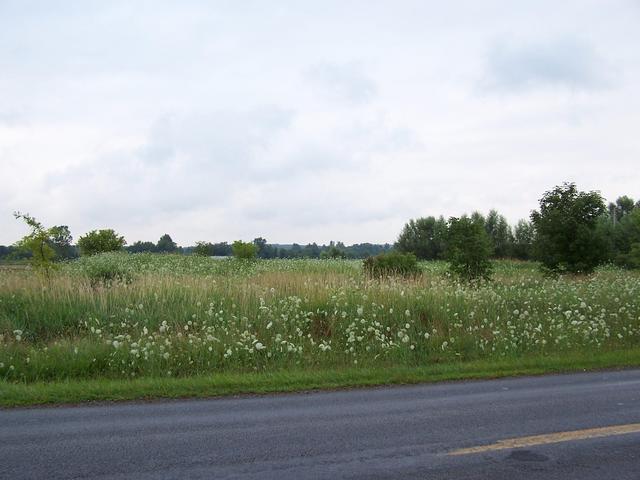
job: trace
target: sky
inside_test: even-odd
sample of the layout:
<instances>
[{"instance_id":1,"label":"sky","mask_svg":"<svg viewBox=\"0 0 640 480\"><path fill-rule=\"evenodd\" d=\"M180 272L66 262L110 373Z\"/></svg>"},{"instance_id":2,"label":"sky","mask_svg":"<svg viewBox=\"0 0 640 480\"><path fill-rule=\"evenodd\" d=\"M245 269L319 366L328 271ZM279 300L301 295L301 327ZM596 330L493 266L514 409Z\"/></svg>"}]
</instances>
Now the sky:
<instances>
[{"instance_id":1,"label":"sky","mask_svg":"<svg viewBox=\"0 0 640 480\"><path fill-rule=\"evenodd\" d=\"M636 0L522 1L240 1L62 1L0 0L0 244L11 244L28 231L12 212L28 212L47 226L68 224L75 239L92 229L113 228L131 243L137 240L155 241L166 232L180 245L265 237L270 243L393 242L407 220L423 216L453 216L495 208L512 223L529 216L544 192L565 181L576 182L580 190L598 190L608 201L625 194L640 199L640 2Z\"/></svg>"}]
</instances>

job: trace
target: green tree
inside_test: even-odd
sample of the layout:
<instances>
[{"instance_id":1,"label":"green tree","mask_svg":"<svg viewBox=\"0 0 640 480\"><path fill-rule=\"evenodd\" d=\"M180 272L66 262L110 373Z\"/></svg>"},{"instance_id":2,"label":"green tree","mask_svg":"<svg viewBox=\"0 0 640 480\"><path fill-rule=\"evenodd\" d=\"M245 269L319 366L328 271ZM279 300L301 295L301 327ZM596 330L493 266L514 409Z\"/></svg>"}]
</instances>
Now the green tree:
<instances>
[{"instance_id":1,"label":"green tree","mask_svg":"<svg viewBox=\"0 0 640 480\"><path fill-rule=\"evenodd\" d=\"M322 252L320 248L315 242L311 244L307 244L303 249L303 253L302 251L303 256L310 258L320 258Z\"/></svg>"},{"instance_id":2,"label":"green tree","mask_svg":"<svg viewBox=\"0 0 640 480\"><path fill-rule=\"evenodd\" d=\"M93 230L80 237L77 244L82 255L87 255L87 256L105 252L118 251L122 249L126 243L126 242L123 236L119 236L113 229L102 229L100 230Z\"/></svg>"},{"instance_id":3,"label":"green tree","mask_svg":"<svg viewBox=\"0 0 640 480\"><path fill-rule=\"evenodd\" d=\"M614 257L616 263L627 268L640 268L640 259L637 254L640 248L640 208L634 208L632 212L622 217L620 221L615 226L613 230L613 240L615 252Z\"/></svg>"},{"instance_id":4,"label":"green tree","mask_svg":"<svg viewBox=\"0 0 640 480\"><path fill-rule=\"evenodd\" d=\"M156 244L150 241L137 241L127 247L127 251L131 253L156 252Z\"/></svg>"},{"instance_id":5,"label":"green tree","mask_svg":"<svg viewBox=\"0 0 640 480\"><path fill-rule=\"evenodd\" d=\"M222 242L214 244L213 243L211 255L215 256L231 256L232 254L232 247L226 242Z\"/></svg>"},{"instance_id":6,"label":"green tree","mask_svg":"<svg viewBox=\"0 0 640 480\"><path fill-rule=\"evenodd\" d=\"M500 258L504 258L510 255L513 243L513 235L510 227L505 217L501 215L493 208L489 213L484 221L484 226L491 240L493 249L493 256Z\"/></svg>"},{"instance_id":7,"label":"green tree","mask_svg":"<svg viewBox=\"0 0 640 480\"><path fill-rule=\"evenodd\" d=\"M633 211L635 207L634 200L628 196L624 195L625 196L618 197L615 203L609 203L609 209L610 215L613 219L615 223L616 222L620 221L624 216L629 214Z\"/></svg>"},{"instance_id":8,"label":"green tree","mask_svg":"<svg viewBox=\"0 0 640 480\"><path fill-rule=\"evenodd\" d=\"M417 258L428 260L442 258L444 251L444 245L446 233L446 222L442 216L438 219L432 216L422 218L412 219L405 225L396 242L396 247L400 252L407 253L413 253Z\"/></svg>"},{"instance_id":9,"label":"green tree","mask_svg":"<svg viewBox=\"0 0 640 480\"><path fill-rule=\"evenodd\" d=\"M520 219L517 224L514 231L514 238L512 248L512 255L516 258L524 260L527 260L531 258L533 245L535 237L535 231L533 225L529 222L523 219Z\"/></svg>"},{"instance_id":10,"label":"green tree","mask_svg":"<svg viewBox=\"0 0 640 480\"><path fill-rule=\"evenodd\" d=\"M640 269L640 241L632 244L628 253L620 254L617 258L617 263L627 268Z\"/></svg>"},{"instance_id":11,"label":"green tree","mask_svg":"<svg viewBox=\"0 0 640 480\"><path fill-rule=\"evenodd\" d=\"M536 231L536 240L534 244L534 255L550 272L591 272L599 264L607 258L607 242L597 227L599 218L608 211L599 192L579 192L574 183L565 183L545 193L539 202L540 210L532 212L531 219Z\"/></svg>"},{"instance_id":12,"label":"green tree","mask_svg":"<svg viewBox=\"0 0 640 480\"><path fill-rule=\"evenodd\" d=\"M255 259L257 254L257 247L254 243L250 242L244 242L239 240L232 243L232 252L234 257L238 259L242 259L247 260Z\"/></svg>"},{"instance_id":13,"label":"green tree","mask_svg":"<svg viewBox=\"0 0 640 480\"><path fill-rule=\"evenodd\" d=\"M266 238L258 237L253 240L253 242L256 246L257 250L257 257L264 259L275 258L277 255L277 249L273 246L268 244Z\"/></svg>"},{"instance_id":14,"label":"green tree","mask_svg":"<svg viewBox=\"0 0 640 480\"><path fill-rule=\"evenodd\" d=\"M459 218L453 217L449 219L448 227L446 257L450 264L450 272L465 281L473 281L481 279L490 279L492 266L489 260L492 253L491 241L485 229L482 221L478 218L473 219L466 216Z\"/></svg>"},{"instance_id":15,"label":"green tree","mask_svg":"<svg viewBox=\"0 0 640 480\"><path fill-rule=\"evenodd\" d=\"M173 253L178 249L177 245L168 234L163 234L160 238L157 243L156 247L156 251L164 253Z\"/></svg>"},{"instance_id":16,"label":"green tree","mask_svg":"<svg viewBox=\"0 0 640 480\"><path fill-rule=\"evenodd\" d=\"M213 248L213 244L209 242L202 241L198 241L195 246L193 250L193 254L199 256L211 256L212 254Z\"/></svg>"},{"instance_id":17,"label":"green tree","mask_svg":"<svg viewBox=\"0 0 640 480\"><path fill-rule=\"evenodd\" d=\"M76 249L73 247L72 242L73 238L69 229L68 226L55 226L50 229L49 228L51 245L54 250L56 255L56 259L68 259L77 257Z\"/></svg>"},{"instance_id":18,"label":"green tree","mask_svg":"<svg viewBox=\"0 0 640 480\"><path fill-rule=\"evenodd\" d=\"M332 245L327 249L320 253L320 258L325 259L347 259L347 253L343 250L336 246Z\"/></svg>"},{"instance_id":19,"label":"green tree","mask_svg":"<svg viewBox=\"0 0 640 480\"><path fill-rule=\"evenodd\" d=\"M34 269L42 273L48 278L51 272L55 267L54 260L56 256L56 252L52 246L54 237L58 232L57 227L47 229L33 217L28 214L22 214L16 211L13 216L17 219L22 219L32 231L15 244L18 249L30 252L30 262Z\"/></svg>"}]
</instances>

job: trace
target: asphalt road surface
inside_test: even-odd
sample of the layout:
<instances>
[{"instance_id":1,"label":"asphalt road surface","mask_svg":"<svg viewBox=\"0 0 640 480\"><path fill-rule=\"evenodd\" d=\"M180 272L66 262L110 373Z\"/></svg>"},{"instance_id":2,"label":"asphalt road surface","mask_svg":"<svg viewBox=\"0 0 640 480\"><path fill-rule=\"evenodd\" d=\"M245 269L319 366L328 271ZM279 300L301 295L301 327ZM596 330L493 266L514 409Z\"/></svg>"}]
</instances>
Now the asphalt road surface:
<instances>
[{"instance_id":1,"label":"asphalt road surface","mask_svg":"<svg viewBox=\"0 0 640 480\"><path fill-rule=\"evenodd\" d=\"M640 479L640 370L340 391L219 399L97 405L50 408L0 410L0 479L45 479L68 478L107 479L296 479L315 478L384 479L617 479Z\"/></svg>"}]
</instances>

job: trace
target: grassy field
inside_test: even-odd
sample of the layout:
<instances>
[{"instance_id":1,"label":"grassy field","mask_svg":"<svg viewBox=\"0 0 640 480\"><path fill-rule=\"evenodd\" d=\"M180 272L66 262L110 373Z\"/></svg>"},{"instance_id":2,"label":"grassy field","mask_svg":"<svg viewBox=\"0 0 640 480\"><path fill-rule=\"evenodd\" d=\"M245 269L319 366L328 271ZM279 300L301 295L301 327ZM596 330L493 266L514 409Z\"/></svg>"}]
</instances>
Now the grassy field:
<instances>
[{"instance_id":1,"label":"grassy field","mask_svg":"<svg viewBox=\"0 0 640 480\"><path fill-rule=\"evenodd\" d=\"M606 267L591 276L553 279L542 276L533 263L496 261L494 281L476 286L461 285L447 276L444 262L422 263L423 275L417 279L368 280L362 275L361 262L336 260L276 260L245 262L173 255L111 254L81 259L62 266L48 280L27 269L0 269L0 404L8 405L117 398L136 398L272 391L459 378L471 378L551 371L640 365L640 274ZM112 283L98 280L116 275Z\"/></svg>"}]
</instances>

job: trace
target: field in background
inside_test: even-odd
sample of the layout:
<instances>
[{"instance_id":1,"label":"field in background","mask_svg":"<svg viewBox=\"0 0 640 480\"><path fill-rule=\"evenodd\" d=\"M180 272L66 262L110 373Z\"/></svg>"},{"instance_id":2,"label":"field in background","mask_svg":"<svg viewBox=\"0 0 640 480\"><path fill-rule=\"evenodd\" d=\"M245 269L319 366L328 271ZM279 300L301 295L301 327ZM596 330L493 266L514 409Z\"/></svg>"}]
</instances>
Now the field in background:
<instances>
[{"instance_id":1,"label":"field in background","mask_svg":"<svg viewBox=\"0 0 640 480\"><path fill-rule=\"evenodd\" d=\"M329 260L271 260L251 262L212 259L192 256L108 254L80 259L63 266L48 280L24 268L0 270L0 387L13 392L46 382L109 382L134 379L164 379L233 378L264 376L281 382L287 372L300 376L330 372L339 379L342 372L365 372L382 382L393 377L393 372L428 368L461 372L465 365L502 365L518 371L517 367L531 362L542 367L547 359L557 359L566 369L598 354L616 365L623 363L615 352L637 359L640 331L640 277L637 273L604 267L591 276L553 279L542 276L533 263L496 261L494 281L476 286L460 285L447 275L445 262L422 263L423 277L415 279L366 280L359 261ZM113 283L97 281L105 271L119 273ZM147 385L137 396L162 395Z\"/></svg>"}]
</instances>

